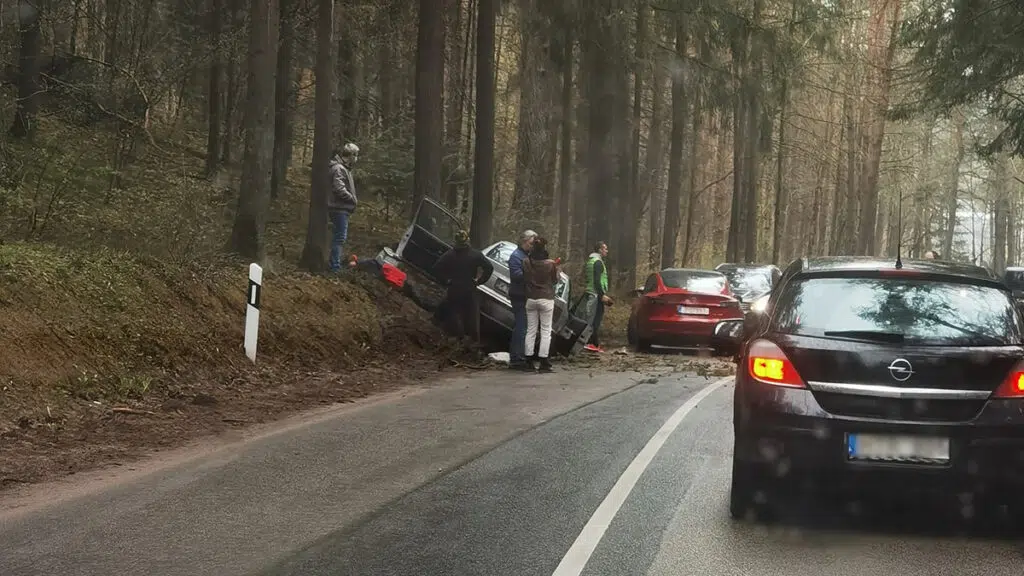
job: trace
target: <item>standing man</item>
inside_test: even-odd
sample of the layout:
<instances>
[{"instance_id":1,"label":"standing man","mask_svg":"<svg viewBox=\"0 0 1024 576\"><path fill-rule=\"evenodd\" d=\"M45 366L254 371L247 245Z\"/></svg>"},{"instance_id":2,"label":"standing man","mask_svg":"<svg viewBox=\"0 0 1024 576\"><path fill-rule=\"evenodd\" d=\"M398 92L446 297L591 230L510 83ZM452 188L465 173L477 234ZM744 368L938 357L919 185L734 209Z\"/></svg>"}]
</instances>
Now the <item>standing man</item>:
<instances>
[{"instance_id":1,"label":"standing man","mask_svg":"<svg viewBox=\"0 0 1024 576\"><path fill-rule=\"evenodd\" d=\"M469 232L460 229L455 235L455 246L440 257L435 266L435 274L448 285L445 301L441 306L443 310L442 317L448 325L454 327L453 333L460 338L469 336L473 344L480 343L480 315L478 286L488 280L493 272L493 266L483 253L469 246Z\"/></svg>"},{"instance_id":2,"label":"standing man","mask_svg":"<svg viewBox=\"0 0 1024 576\"><path fill-rule=\"evenodd\" d=\"M517 249L512 254L509 258L508 265L510 277L509 297L514 315L514 327L510 345L510 362L509 367L514 370L530 370L525 355L525 342L527 326L526 299L526 280L524 274L523 265L532 247L534 241L537 237L537 233L531 230L526 230L520 235Z\"/></svg>"},{"instance_id":3,"label":"standing man","mask_svg":"<svg viewBox=\"0 0 1024 576\"><path fill-rule=\"evenodd\" d=\"M603 318L605 306L611 306L614 302L607 294L609 288L607 271L603 260L608 254L608 247L604 241L598 241L594 247L594 252L590 254L585 266L587 306L586 311L592 327L592 334L590 340L585 349L595 352L602 352L599 341L599 331Z\"/></svg>"},{"instance_id":4,"label":"standing man","mask_svg":"<svg viewBox=\"0 0 1024 576\"><path fill-rule=\"evenodd\" d=\"M350 215L356 210L358 202L351 170L358 158L359 147L352 143L347 143L343 148L342 152L335 151L330 162L330 168L332 183L328 203L329 220L332 228L332 241L329 264L331 272L339 272L341 268L341 258L343 246L347 239L348 227Z\"/></svg>"}]
</instances>

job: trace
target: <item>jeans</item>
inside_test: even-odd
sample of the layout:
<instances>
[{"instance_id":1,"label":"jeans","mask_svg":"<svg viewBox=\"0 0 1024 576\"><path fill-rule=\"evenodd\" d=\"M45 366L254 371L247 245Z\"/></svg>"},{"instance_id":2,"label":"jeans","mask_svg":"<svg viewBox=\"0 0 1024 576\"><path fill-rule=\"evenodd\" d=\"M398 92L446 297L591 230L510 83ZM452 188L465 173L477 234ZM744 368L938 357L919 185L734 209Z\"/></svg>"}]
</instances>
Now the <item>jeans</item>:
<instances>
[{"instance_id":1,"label":"jeans","mask_svg":"<svg viewBox=\"0 0 1024 576\"><path fill-rule=\"evenodd\" d=\"M589 344L599 347L599 337L598 332L603 318L605 305L602 299L595 294L587 293L587 305L586 309L588 319L592 327L592 333Z\"/></svg>"},{"instance_id":2,"label":"jeans","mask_svg":"<svg viewBox=\"0 0 1024 576\"><path fill-rule=\"evenodd\" d=\"M525 346L527 325L526 302L525 297L511 297L510 299L514 316L514 327L510 345L510 364L522 364L526 362L525 353Z\"/></svg>"},{"instance_id":3,"label":"jeans","mask_svg":"<svg viewBox=\"0 0 1024 576\"><path fill-rule=\"evenodd\" d=\"M342 248L347 239L347 236L350 213L340 211L330 213L329 217L332 228L332 239L329 264L331 272L338 272L341 268L341 258Z\"/></svg>"},{"instance_id":4,"label":"jeans","mask_svg":"<svg viewBox=\"0 0 1024 576\"><path fill-rule=\"evenodd\" d=\"M525 357L533 357L539 331L540 343L536 350L538 358L548 358L552 336L551 332L554 307L554 299L528 299L526 303L527 325L525 340Z\"/></svg>"}]
</instances>

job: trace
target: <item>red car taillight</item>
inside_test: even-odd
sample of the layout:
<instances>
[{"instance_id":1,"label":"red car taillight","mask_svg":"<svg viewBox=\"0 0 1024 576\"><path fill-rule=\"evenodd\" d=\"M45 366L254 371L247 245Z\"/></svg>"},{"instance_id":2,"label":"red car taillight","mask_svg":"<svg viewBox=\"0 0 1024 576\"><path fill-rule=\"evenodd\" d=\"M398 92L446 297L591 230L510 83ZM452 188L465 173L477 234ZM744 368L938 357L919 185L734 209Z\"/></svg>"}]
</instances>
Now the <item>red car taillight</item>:
<instances>
[{"instance_id":1,"label":"red car taillight","mask_svg":"<svg viewBox=\"0 0 1024 576\"><path fill-rule=\"evenodd\" d=\"M776 386L799 388L806 388L806 384L784 352L773 342L766 340L757 340L750 344L748 352L748 373L755 381Z\"/></svg>"},{"instance_id":2,"label":"red car taillight","mask_svg":"<svg viewBox=\"0 0 1024 576\"><path fill-rule=\"evenodd\" d=\"M996 398L1024 398L1024 363L1020 363L1009 373L1007 377L996 390L992 396Z\"/></svg>"}]
</instances>

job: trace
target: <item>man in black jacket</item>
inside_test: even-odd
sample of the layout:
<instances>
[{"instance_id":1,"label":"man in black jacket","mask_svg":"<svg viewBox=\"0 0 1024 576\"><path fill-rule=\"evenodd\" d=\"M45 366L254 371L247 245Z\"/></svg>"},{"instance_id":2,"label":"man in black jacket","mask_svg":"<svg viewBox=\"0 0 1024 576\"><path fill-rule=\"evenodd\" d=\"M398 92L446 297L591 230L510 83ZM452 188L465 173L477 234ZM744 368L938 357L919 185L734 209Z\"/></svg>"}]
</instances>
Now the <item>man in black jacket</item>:
<instances>
[{"instance_id":1,"label":"man in black jacket","mask_svg":"<svg viewBox=\"0 0 1024 576\"><path fill-rule=\"evenodd\" d=\"M435 265L435 273L447 286L447 295L439 310L442 311L442 319L452 327L452 332L458 337L469 336L475 344L480 341L480 327L479 322L480 312L478 286L488 280L493 272L493 266L483 253L469 246L469 234L463 229L456 233L455 246L443 255Z\"/></svg>"}]
</instances>

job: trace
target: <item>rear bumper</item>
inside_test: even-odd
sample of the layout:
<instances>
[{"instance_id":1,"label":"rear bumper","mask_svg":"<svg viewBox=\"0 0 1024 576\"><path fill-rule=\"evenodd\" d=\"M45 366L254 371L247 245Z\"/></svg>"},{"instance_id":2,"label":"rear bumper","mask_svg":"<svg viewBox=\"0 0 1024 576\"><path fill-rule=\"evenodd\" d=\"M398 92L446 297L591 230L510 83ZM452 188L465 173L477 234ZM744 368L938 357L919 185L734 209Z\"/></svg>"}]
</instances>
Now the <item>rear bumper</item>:
<instances>
[{"instance_id":1,"label":"rear bumper","mask_svg":"<svg viewBox=\"0 0 1024 576\"><path fill-rule=\"evenodd\" d=\"M777 388L756 396L744 393L742 385L737 387L736 410L734 426L736 434L735 457L739 462L761 468L765 473L779 477L794 472L825 478L837 482L858 485L875 479L884 482L921 481L977 487L985 484L1012 485L1024 482L1024 400L990 400L972 421L961 423L935 423L897 422L838 416L824 412L809 390ZM939 464L851 461L847 452L847 436L852 433L873 433L878 434L945 437L950 439L949 461Z\"/></svg>"},{"instance_id":2,"label":"rear bumper","mask_svg":"<svg viewBox=\"0 0 1024 576\"><path fill-rule=\"evenodd\" d=\"M678 320L666 321L654 320L648 321L644 338L654 344L670 346L696 346L737 347L735 340L726 336L715 336L715 327L723 322L742 321L742 316L734 318L719 318L685 317Z\"/></svg>"}]
</instances>

